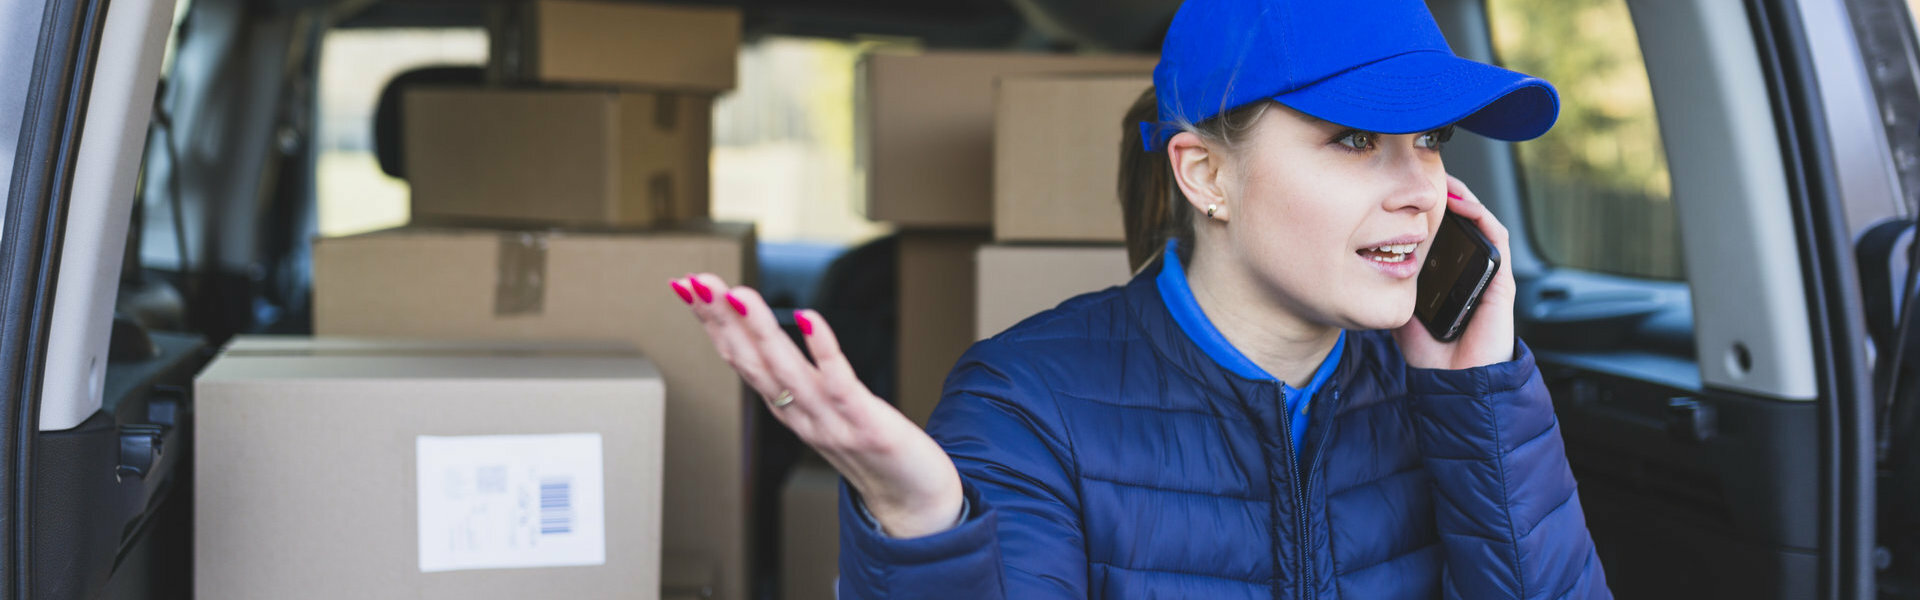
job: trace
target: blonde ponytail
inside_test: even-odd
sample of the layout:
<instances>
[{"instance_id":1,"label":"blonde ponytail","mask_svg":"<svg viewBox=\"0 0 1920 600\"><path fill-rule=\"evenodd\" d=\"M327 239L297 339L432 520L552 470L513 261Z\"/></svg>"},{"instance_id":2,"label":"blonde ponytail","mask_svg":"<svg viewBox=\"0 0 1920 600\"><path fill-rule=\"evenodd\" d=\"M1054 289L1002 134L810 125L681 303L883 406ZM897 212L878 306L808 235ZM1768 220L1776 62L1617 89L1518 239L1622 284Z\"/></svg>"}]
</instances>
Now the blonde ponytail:
<instances>
[{"instance_id":1,"label":"blonde ponytail","mask_svg":"<svg viewBox=\"0 0 1920 600\"><path fill-rule=\"evenodd\" d=\"M1130 266L1137 272L1156 257L1169 239L1191 235L1190 208L1174 183L1171 165L1163 151L1147 152L1143 145L1140 122L1154 123L1158 120L1155 90L1150 86L1133 104L1120 124L1123 130L1117 188L1122 210Z\"/></svg>"}]
</instances>

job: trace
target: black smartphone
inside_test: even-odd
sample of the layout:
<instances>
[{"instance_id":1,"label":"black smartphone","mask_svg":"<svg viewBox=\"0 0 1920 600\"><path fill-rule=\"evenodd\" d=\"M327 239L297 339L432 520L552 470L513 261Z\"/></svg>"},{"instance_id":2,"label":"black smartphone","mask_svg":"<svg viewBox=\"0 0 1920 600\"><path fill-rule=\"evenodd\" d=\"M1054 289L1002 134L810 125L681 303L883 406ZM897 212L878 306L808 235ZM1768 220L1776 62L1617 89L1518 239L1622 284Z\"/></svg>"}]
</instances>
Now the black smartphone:
<instances>
[{"instance_id":1,"label":"black smartphone","mask_svg":"<svg viewBox=\"0 0 1920 600\"><path fill-rule=\"evenodd\" d=\"M1453 342L1465 329L1483 292L1499 268L1502 258L1497 250L1471 223L1448 212L1444 217L1418 278L1415 316L1420 319L1435 338L1443 342Z\"/></svg>"}]
</instances>

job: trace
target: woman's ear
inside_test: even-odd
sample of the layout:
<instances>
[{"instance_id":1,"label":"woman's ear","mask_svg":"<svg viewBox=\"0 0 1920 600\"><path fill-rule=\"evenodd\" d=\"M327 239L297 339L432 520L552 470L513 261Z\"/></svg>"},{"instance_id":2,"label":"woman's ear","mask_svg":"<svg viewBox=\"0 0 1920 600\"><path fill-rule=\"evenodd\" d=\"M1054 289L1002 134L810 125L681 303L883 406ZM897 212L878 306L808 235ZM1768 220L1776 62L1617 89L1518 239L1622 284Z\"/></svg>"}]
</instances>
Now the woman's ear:
<instances>
[{"instance_id":1,"label":"woman's ear","mask_svg":"<svg viewBox=\"0 0 1920 600\"><path fill-rule=\"evenodd\" d=\"M1226 162L1224 155L1219 153L1202 138L1191 132L1182 132L1173 136L1168 143L1167 150L1176 182L1186 199L1199 214L1218 220L1224 220L1228 209L1223 186L1224 180L1222 169Z\"/></svg>"}]
</instances>

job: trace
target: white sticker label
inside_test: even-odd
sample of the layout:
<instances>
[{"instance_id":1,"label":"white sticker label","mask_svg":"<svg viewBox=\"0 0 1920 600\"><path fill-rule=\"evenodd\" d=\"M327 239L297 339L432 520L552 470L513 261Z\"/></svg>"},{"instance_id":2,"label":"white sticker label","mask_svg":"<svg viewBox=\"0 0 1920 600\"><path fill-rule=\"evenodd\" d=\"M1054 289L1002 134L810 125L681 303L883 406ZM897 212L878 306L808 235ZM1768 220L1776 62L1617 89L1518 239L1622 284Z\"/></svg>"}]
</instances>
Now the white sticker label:
<instances>
[{"instance_id":1,"label":"white sticker label","mask_svg":"<svg viewBox=\"0 0 1920 600\"><path fill-rule=\"evenodd\" d=\"M419 569L424 572L482 569L601 565L605 563L604 505L601 436L596 433L441 437L424 435L416 438L419 541Z\"/></svg>"}]
</instances>

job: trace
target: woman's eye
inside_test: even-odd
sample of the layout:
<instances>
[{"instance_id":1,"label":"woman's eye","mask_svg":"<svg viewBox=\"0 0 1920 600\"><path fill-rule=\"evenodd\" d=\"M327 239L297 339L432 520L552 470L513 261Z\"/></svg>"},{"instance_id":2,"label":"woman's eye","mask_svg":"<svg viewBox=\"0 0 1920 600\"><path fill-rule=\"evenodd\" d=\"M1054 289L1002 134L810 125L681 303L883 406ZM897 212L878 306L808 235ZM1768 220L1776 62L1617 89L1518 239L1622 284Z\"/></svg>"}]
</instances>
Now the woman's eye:
<instances>
[{"instance_id":1,"label":"woman's eye","mask_svg":"<svg viewBox=\"0 0 1920 600\"><path fill-rule=\"evenodd\" d=\"M1432 131L1422 135L1419 139L1421 146L1430 149L1437 150L1452 137L1453 130L1452 126Z\"/></svg>"},{"instance_id":2,"label":"woman's eye","mask_svg":"<svg viewBox=\"0 0 1920 600\"><path fill-rule=\"evenodd\" d=\"M1347 147L1354 150L1367 150L1372 148L1377 134L1371 132L1357 131L1349 131L1336 139L1336 143Z\"/></svg>"}]
</instances>

